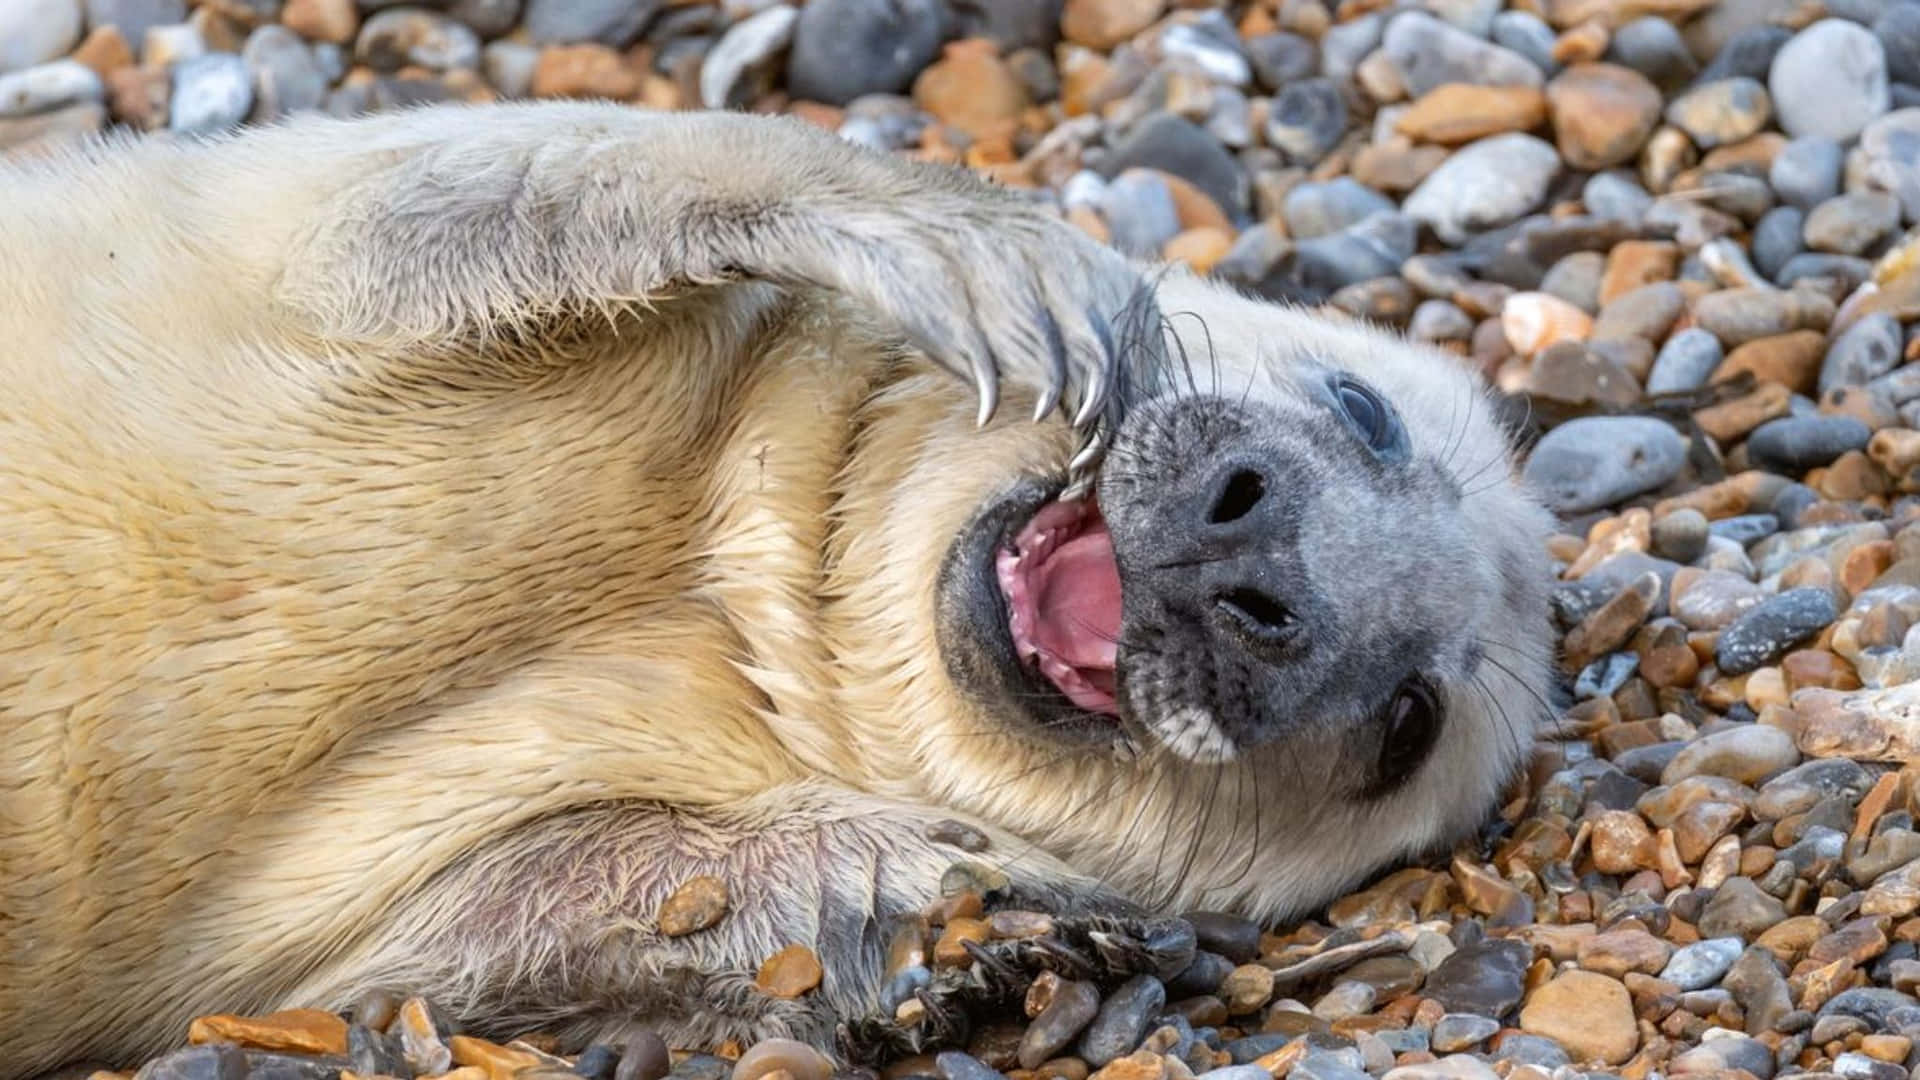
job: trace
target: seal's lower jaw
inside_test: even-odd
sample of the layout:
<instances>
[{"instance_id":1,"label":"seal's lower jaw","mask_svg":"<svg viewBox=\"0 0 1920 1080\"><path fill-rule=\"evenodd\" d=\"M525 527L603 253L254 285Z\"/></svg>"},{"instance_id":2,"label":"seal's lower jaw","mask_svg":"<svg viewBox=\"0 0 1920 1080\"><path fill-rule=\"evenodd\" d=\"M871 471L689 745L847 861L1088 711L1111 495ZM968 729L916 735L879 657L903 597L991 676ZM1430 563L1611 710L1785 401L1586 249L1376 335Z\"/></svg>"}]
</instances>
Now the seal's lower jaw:
<instances>
[{"instance_id":1,"label":"seal's lower jaw","mask_svg":"<svg viewBox=\"0 0 1920 1080\"><path fill-rule=\"evenodd\" d=\"M1053 741L1125 751L1142 735L1126 721L1116 693L1121 586L1105 521L1090 501L1061 501L1064 477L1025 477L982 506L949 546L936 586L936 629L942 660L956 688L1011 729Z\"/></svg>"},{"instance_id":2,"label":"seal's lower jaw","mask_svg":"<svg viewBox=\"0 0 1920 1080\"><path fill-rule=\"evenodd\" d=\"M1021 529L1000 546L995 556L996 578L1008 611L1009 631L1017 660L1037 670L1076 706L1088 712L1118 718L1115 677L1121 621L1121 584L1110 533L1096 503L1091 499L1046 502Z\"/></svg>"}]
</instances>

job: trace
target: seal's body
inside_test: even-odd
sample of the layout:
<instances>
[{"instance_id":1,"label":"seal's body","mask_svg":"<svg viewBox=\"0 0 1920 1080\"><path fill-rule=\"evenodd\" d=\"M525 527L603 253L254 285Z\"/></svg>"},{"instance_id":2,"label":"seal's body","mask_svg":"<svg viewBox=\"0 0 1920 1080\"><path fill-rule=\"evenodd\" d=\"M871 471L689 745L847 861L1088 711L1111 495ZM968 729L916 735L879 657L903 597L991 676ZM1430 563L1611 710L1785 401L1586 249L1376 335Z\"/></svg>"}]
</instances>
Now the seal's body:
<instances>
[{"instance_id":1,"label":"seal's body","mask_svg":"<svg viewBox=\"0 0 1920 1080\"><path fill-rule=\"evenodd\" d=\"M683 1041L787 1032L818 1040L874 1001L886 914L916 907L959 851L935 822L968 822L1021 889L1068 903L1145 902L1284 915L1477 821L1521 756L1525 700L1545 684L1544 517L1513 485L1477 387L1442 356L1241 298L1179 273L1145 285L1139 271L1032 206L959 175L871 155L786 121L548 104L297 122L206 144L121 144L0 171L0 377L0 728L0 1075L23 1075L83 1057L126 1063L178 1039L196 1013L344 1003L370 985L425 992L485 1032L544 1027L579 1042L639 1017ZM665 939L654 922L661 900L698 872L729 882L733 909L713 930ZM828 975L816 994L785 1002L752 989L758 962L790 942L815 947ZM1089 501L1061 498L1070 459L1106 448ZM952 370L1002 406L983 431Z\"/></svg>"}]
</instances>

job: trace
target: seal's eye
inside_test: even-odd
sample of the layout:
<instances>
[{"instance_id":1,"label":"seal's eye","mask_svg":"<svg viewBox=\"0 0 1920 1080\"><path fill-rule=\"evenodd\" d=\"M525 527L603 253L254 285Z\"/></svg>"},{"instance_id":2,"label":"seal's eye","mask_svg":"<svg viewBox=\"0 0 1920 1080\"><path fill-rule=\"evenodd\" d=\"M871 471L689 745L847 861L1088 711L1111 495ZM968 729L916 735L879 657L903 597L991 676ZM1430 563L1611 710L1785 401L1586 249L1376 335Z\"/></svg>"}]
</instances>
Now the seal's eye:
<instances>
[{"instance_id":1,"label":"seal's eye","mask_svg":"<svg viewBox=\"0 0 1920 1080\"><path fill-rule=\"evenodd\" d=\"M1335 391L1343 408L1358 430L1367 438L1370 445L1377 446L1385 426L1385 413L1384 406L1370 389L1353 382L1342 380Z\"/></svg>"},{"instance_id":2,"label":"seal's eye","mask_svg":"<svg viewBox=\"0 0 1920 1080\"><path fill-rule=\"evenodd\" d=\"M1444 722L1444 707L1432 686L1424 677L1413 675L1402 681L1380 718L1384 728L1377 765L1367 794L1374 797L1386 794L1404 784L1428 757L1437 741Z\"/></svg>"},{"instance_id":3,"label":"seal's eye","mask_svg":"<svg viewBox=\"0 0 1920 1080\"><path fill-rule=\"evenodd\" d=\"M1405 457L1407 443L1404 431L1395 412L1375 390L1351 376L1339 373L1331 379L1331 389L1335 403L1347 424L1375 454L1386 460L1399 460Z\"/></svg>"}]
</instances>

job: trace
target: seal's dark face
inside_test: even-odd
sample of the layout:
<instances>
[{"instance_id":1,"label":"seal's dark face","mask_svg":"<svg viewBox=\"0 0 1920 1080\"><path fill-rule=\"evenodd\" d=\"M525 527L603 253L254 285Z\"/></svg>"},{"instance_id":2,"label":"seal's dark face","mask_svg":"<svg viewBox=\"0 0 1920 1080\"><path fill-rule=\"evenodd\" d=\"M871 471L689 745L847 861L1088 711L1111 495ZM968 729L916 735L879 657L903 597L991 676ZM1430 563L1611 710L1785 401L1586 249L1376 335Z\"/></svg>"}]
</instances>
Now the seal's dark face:
<instances>
[{"instance_id":1,"label":"seal's dark face","mask_svg":"<svg viewBox=\"0 0 1920 1080\"><path fill-rule=\"evenodd\" d=\"M1308 745L1328 767L1328 792L1364 802L1398 791L1434 756L1487 654L1475 629L1516 601L1463 503L1463 488L1436 438L1417 440L1387 393L1347 370L1308 362L1291 370L1283 394L1172 393L1133 406L1088 501L1058 501L1058 480L1027 478L987 504L950 549L940 584L942 651L955 682L1004 721L1061 741L1162 749L1195 762L1223 762L1267 747Z\"/></svg>"}]
</instances>

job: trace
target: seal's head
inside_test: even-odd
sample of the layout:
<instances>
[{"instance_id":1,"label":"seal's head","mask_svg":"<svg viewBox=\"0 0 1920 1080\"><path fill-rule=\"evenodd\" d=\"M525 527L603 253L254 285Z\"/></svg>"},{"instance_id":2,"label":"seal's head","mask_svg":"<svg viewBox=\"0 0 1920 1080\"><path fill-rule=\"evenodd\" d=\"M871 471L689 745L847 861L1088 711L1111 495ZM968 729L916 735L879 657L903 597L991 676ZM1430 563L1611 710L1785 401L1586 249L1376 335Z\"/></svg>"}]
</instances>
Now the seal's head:
<instances>
[{"instance_id":1,"label":"seal's head","mask_svg":"<svg viewBox=\"0 0 1920 1080\"><path fill-rule=\"evenodd\" d=\"M1517 484L1509 441L1478 378L1459 359L1365 328L1247 299L1180 273L1158 287L1172 363L1133 397L1087 500L1060 498L1068 445L996 426L994 464L958 483L970 516L926 542L942 548L932 615L940 656L963 721L920 741L918 765L947 798L1008 824L1099 875L1154 899L1280 915L1315 905L1396 859L1461 836L1483 820L1520 764L1547 706L1551 641L1545 542L1552 521ZM967 454L957 437L936 452Z\"/></svg>"}]
</instances>

